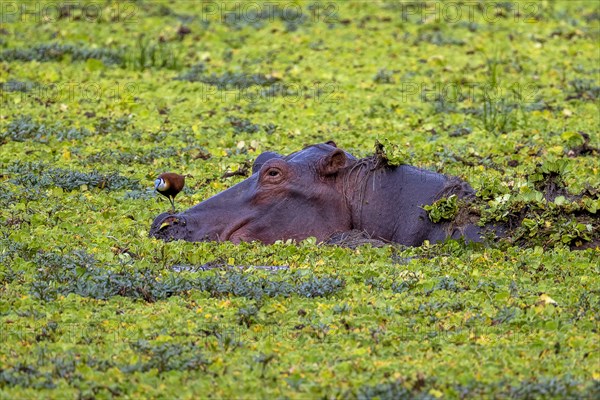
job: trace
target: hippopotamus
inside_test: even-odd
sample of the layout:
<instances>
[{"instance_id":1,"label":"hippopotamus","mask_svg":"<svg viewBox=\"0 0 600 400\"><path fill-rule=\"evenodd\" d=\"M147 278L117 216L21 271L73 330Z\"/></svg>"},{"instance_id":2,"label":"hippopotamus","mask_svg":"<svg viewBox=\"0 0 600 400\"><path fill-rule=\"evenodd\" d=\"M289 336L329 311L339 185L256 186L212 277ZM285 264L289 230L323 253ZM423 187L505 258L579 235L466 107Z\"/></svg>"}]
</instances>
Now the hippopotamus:
<instances>
[{"instance_id":1,"label":"hippopotamus","mask_svg":"<svg viewBox=\"0 0 600 400\"><path fill-rule=\"evenodd\" d=\"M262 153L254 162L251 176L228 189L180 213L165 213L158 215L151 226L150 235L165 240L249 242L256 241L271 244L279 240L302 240L314 236L320 243L337 233L353 230L363 231L372 238L409 246L419 246L427 240L432 243L463 237L467 241L482 241L483 230L470 220L457 223L449 221L433 223L423 207L452 194L464 199L474 196L475 192L469 184L457 178L408 165L389 165L377 156L358 159L330 142L312 145L286 156L271 152Z\"/></svg>"}]
</instances>

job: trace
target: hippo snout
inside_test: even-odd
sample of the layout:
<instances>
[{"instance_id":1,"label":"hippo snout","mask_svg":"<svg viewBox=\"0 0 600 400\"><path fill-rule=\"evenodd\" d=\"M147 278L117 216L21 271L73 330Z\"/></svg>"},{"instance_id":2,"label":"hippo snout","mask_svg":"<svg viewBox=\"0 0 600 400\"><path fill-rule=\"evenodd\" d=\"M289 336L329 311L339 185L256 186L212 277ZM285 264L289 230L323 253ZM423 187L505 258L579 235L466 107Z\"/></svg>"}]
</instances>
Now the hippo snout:
<instances>
[{"instance_id":1,"label":"hippo snout","mask_svg":"<svg viewBox=\"0 0 600 400\"><path fill-rule=\"evenodd\" d=\"M157 216L153 222L150 229L149 236L167 241L178 240L187 240L188 231L186 227L187 223L186 218L180 215L166 212Z\"/></svg>"}]
</instances>

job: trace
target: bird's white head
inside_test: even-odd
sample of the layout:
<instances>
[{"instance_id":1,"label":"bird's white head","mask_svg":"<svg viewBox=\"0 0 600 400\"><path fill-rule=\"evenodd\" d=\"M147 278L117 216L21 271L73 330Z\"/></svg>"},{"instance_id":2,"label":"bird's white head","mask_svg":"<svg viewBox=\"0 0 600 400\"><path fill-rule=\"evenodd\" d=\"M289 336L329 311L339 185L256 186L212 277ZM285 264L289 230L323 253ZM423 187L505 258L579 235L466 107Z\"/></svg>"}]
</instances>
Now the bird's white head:
<instances>
[{"instance_id":1,"label":"bird's white head","mask_svg":"<svg viewBox=\"0 0 600 400\"><path fill-rule=\"evenodd\" d=\"M154 183L155 190L159 191L163 191L167 189L167 184L163 178L157 178Z\"/></svg>"}]
</instances>

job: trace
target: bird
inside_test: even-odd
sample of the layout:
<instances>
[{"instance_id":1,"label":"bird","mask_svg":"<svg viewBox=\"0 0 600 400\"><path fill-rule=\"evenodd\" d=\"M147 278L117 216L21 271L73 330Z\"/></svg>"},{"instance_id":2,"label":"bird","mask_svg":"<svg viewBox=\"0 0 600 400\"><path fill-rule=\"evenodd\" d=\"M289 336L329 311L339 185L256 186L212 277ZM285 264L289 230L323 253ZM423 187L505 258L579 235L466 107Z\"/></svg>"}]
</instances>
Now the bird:
<instances>
[{"instance_id":1,"label":"bird","mask_svg":"<svg viewBox=\"0 0 600 400\"><path fill-rule=\"evenodd\" d=\"M175 212L174 199L177 194L182 190L185 184L185 176L176 173L170 172L160 174L154 183L155 190L159 193L168 198L171 203L172 207L172 211Z\"/></svg>"}]
</instances>

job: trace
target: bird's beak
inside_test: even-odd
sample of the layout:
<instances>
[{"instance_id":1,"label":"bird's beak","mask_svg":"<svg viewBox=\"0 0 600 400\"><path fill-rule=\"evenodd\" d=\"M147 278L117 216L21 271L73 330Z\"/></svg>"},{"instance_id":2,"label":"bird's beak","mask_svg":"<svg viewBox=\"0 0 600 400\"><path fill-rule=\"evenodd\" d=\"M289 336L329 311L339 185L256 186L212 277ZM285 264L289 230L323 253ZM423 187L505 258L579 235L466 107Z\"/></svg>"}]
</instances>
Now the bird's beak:
<instances>
[{"instance_id":1,"label":"bird's beak","mask_svg":"<svg viewBox=\"0 0 600 400\"><path fill-rule=\"evenodd\" d=\"M155 190L159 190L158 189L161 184L161 179L156 179L154 182L154 186Z\"/></svg>"}]
</instances>

